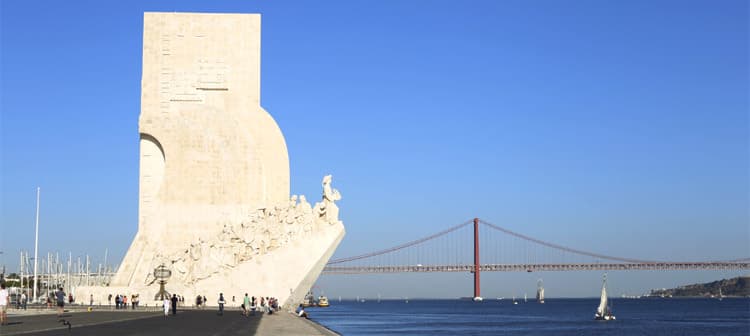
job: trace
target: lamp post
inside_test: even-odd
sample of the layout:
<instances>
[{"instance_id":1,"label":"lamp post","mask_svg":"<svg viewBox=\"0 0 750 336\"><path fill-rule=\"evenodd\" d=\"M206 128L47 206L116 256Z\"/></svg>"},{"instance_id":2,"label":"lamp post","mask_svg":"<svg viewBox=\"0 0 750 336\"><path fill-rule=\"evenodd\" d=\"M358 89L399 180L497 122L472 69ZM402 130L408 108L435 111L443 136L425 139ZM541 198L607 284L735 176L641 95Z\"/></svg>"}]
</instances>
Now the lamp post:
<instances>
[{"instance_id":1,"label":"lamp post","mask_svg":"<svg viewBox=\"0 0 750 336\"><path fill-rule=\"evenodd\" d=\"M36 216L35 243L34 266L34 280L33 297L34 301L32 302L37 302L37 284L38 278L37 274L38 252L38 238L39 216L39 208L40 190L40 186L37 189L37 199Z\"/></svg>"}]
</instances>

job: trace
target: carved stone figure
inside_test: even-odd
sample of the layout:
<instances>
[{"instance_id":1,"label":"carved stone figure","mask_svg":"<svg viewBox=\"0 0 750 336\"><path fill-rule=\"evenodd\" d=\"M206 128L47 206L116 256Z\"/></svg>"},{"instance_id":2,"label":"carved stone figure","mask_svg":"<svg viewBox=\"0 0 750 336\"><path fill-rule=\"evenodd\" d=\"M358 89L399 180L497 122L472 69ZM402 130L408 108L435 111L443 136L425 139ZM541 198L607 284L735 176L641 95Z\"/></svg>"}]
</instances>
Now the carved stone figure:
<instances>
[{"instance_id":1,"label":"carved stone figure","mask_svg":"<svg viewBox=\"0 0 750 336\"><path fill-rule=\"evenodd\" d=\"M331 188L332 175L327 175L323 178L322 185L323 189L322 202L317 203L314 209L314 213L317 215L318 221L330 224L335 224L339 222L338 215L339 211L338 207L335 203L335 201L340 200L341 196L338 190Z\"/></svg>"}]
</instances>

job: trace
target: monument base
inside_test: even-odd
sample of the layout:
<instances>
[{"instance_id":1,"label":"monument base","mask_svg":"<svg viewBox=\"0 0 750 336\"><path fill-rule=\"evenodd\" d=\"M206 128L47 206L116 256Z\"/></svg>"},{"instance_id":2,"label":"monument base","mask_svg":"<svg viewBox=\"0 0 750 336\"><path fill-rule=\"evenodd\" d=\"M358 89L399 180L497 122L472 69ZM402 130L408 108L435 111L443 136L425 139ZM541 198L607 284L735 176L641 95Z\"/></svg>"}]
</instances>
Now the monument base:
<instances>
[{"instance_id":1,"label":"monument base","mask_svg":"<svg viewBox=\"0 0 750 336\"><path fill-rule=\"evenodd\" d=\"M228 306L240 306L246 293L251 297L276 297L285 309L293 309L302 301L317 279L328 261L345 235L344 226L339 222L303 239L298 239L280 249L258 256L235 267L198 281L193 286L167 281L165 288L168 292L184 297L186 306L194 305L198 295L207 297L207 306L218 306L219 293L223 293ZM159 290L158 281L149 285L111 286L87 286L75 288L73 295L81 302L88 303L91 294L96 305L108 303L108 295L112 295L112 305L116 295L127 295L129 303L133 294L138 295L141 306L149 306L160 305L162 301L152 300Z\"/></svg>"}]
</instances>

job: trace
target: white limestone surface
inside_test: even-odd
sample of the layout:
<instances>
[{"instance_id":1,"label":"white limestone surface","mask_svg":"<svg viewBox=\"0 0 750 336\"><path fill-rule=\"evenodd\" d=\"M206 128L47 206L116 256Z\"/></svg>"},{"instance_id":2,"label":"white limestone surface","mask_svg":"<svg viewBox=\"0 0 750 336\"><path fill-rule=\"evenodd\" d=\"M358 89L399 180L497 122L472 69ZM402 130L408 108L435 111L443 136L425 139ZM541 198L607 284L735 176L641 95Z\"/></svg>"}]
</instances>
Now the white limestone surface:
<instances>
[{"instance_id":1,"label":"white limestone surface","mask_svg":"<svg viewBox=\"0 0 750 336\"><path fill-rule=\"evenodd\" d=\"M138 231L123 261L108 288L85 287L76 289L76 297L87 297L94 293L96 301L105 300L109 294L139 294L142 302L152 299L159 286L153 275L154 268L163 264L173 272L166 286L168 291L181 295L192 301L196 295L204 295L214 302L220 291L228 298L235 296L239 301L245 292L255 296L273 296L289 306L298 303L310 288L344 235L343 223L338 219L338 208L334 202L342 197L331 185L331 175L323 177L323 199L313 206L303 197L289 196L289 161L285 140L276 122L260 105L260 14L145 13L144 18L141 113L139 118L140 148L139 212Z\"/></svg>"}]
</instances>

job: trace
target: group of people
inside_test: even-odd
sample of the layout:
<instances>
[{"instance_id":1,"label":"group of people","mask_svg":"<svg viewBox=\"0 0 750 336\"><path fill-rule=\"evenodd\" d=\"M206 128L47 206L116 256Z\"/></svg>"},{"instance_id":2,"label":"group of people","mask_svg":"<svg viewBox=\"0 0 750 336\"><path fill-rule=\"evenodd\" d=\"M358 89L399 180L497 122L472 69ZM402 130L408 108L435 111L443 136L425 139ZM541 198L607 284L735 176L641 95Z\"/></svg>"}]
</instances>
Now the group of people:
<instances>
[{"instance_id":1,"label":"group of people","mask_svg":"<svg viewBox=\"0 0 750 336\"><path fill-rule=\"evenodd\" d=\"M242 315L247 316L254 315L256 311L272 314L280 309L277 298L271 297L250 297L246 292L241 307ZM118 294L114 296L109 293L108 300L110 305L113 298L117 309L127 309L129 301L133 309L137 308L140 300L138 294L134 294L130 296ZM63 315L65 302L67 298L69 303L74 303L72 295L67 296L62 287L60 288L52 296L47 299L50 304L53 297L57 307L58 318ZM166 295L163 299L164 316L167 317L171 309L172 314L176 315L177 311L177 307L180 302L184 302L184 297L174 294L170 297ZM5 324L7 319L6 314L7 309L10 304L10 296L3 283L0 292L0 323ZM223 315L224 311L224 307L227 303L222 292L217 301L219 308L219 315ZM205 307L207 303L207 297L199 295L196 298L196 307ZM27 300L26 293L22 293L18 303L25 309ZM302 311L298 315L307 317L306 312ZM93 306L93 294L91 297L91 303ZM235 302L234 295L231 302Z\"/></svg>"},{"instance_id":2,"label":"group of people","mask_svg":"<svg viewBox=\"0 0 750 336\"><path fill-rule=\"evenodd\" d=\"M204 296L198 295L195 302L196 304L196 308L205 308L205 307L207 303L207 298Z\"/></svg>"},{"instance_id":3,"label":"group of people","mask_svg":"<svg viewBox=\"0 0 750 336\"><path fill-rule=\"evenodd\" d=\"M176 315L177 311L178 301L179 303L181 299L185 300L183 299L185 298L179 297L175 294L173 294L171 298L168 296L164 296L162 301L164 312L164 316L167 317L169 313L170 309L171 310L173 315Z\"/></svg>"},{"instance_id":4,"label":"group of people","mask_svg":"<svg viewBox=\"0 0 750 336\"><path fill-rule=\"evenodd\" d=\"M279 310L278 300L273 297L260 297L259 300L254 296L250 298L246 292L241 306L242 314L245 316L255 315L256 310L262 313L267 313L272 314Z\"/></svg>"},{"instance_id":5,"label":"group of people","mask_svg":"<svg viewBox=\"0 0 750 336\"><path fill-rule=\"evenodd\" d=\"M128 302L130 302L132 309L136 309L139 305L140 299L138 294L132 294L129 300L127 295L118 294L114 297L115 301L115 309L128 309ZM109 293L108 300L108 304L111 305L113 295ZM93 306L93 297L92 295L91 300Z\"/></svg>"}]
</instances>

